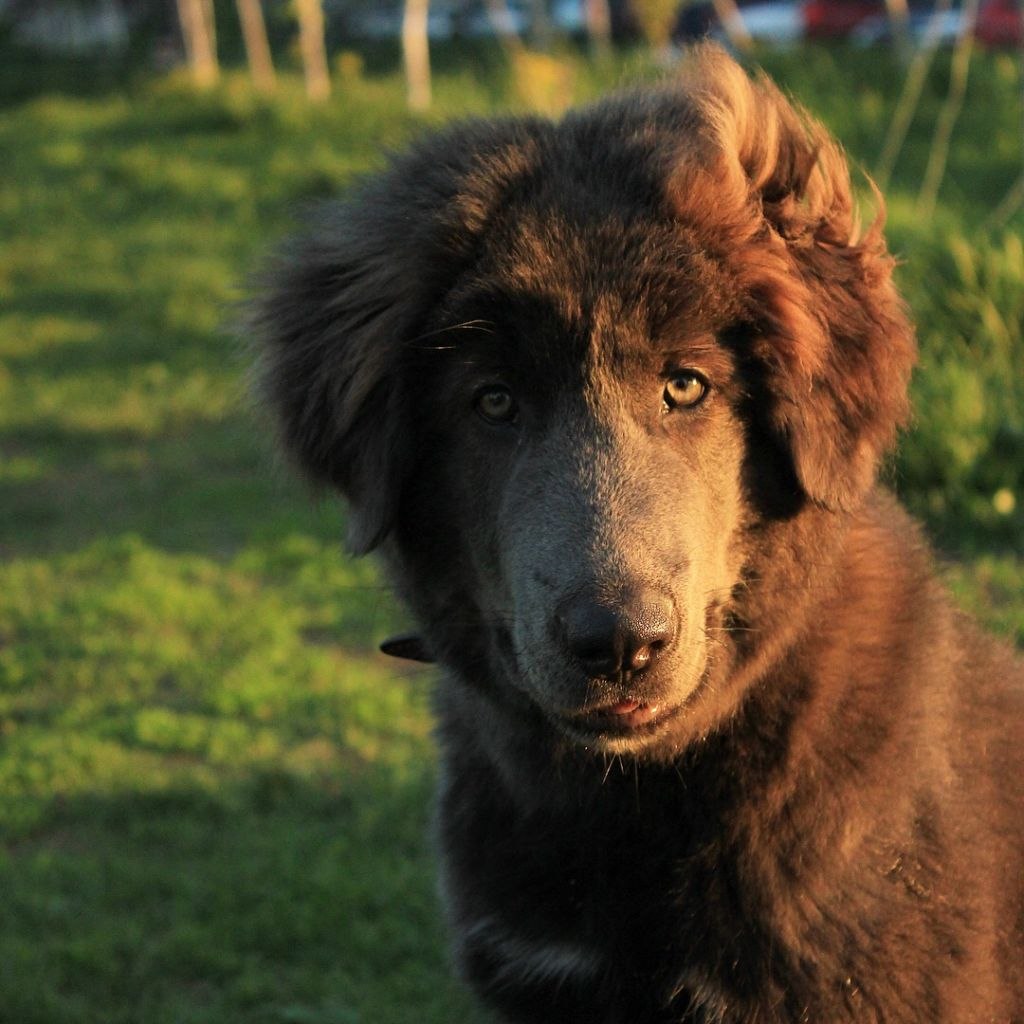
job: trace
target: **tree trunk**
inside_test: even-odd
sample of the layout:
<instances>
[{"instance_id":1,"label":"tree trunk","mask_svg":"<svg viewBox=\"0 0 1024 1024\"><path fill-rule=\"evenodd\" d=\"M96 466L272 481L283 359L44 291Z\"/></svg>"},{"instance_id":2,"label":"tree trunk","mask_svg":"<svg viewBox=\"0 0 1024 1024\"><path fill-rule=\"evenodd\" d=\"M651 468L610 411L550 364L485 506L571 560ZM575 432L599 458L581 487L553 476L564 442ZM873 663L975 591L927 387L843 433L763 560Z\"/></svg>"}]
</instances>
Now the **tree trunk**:
<instances>
[{"instance_id":1,"label":"tree trunk","mask_svg":"<svg viewBox=\"0 0 1024 1024\"><path fill-rule=\"evenodd\" d=\"M592 54L595 58L602 59L606 58L611 52L611 16L609 0L585 0L585 15L588 38Z\"/></svg>"},{"instance_id":2,"label":"tree trunk","mask_svg":"<svg viewBox=\"0 0 1024 1024\"><path fill-rule=\"evenodd\" d=\"M214 0L202 0L202 13L205 24L207 36L210 42L210 48L215 55L217 47L216 25L215 21Z\"/></svg>"},{"instance_id":3,"label":"tree trunk","mask_svg":"<svg viewBox=\"0 0 1024 1024\"><path fill-rule=\"evenodd\" d=\"M235 0L241 25L250 71L256 91L266 95L273 92L276 85L276 79L262 11L259 0Z\"/></svg>"},{"instance_id":4,"label":"tree trunk","mask_svg":"<svg viewBox=\"0 0 1024 1024\"><path fill-rule=\"evenodd\" d=\"M552 44L553 28L547 0L531 0L529 7L531 20L531 28L530 37L532 45L535 49L546 51L550 50Z\"/></svg>"},{"instance_id":5,"label":"tree trunk","mask_svg":"<svg viewBox=\"0 0 1024 1024\"><path fill-rule=\"evenodd\" d=\"M219 69L213 32L212 8L208 7L205 0L177 0L179 18L188 61L196 85L202 88L207 88L216 84L219 76Z\"/></svg>"},{"instance_id":6,"label":"tree trunk","mask_svg":"<svg viewBox=\"0 0 1024 1024\"><path fill-rule=\"evenodd\" d=\"M405 0L402 33L403 55L406 73L408 102L412 110L424 110L429 107L431 100L431 87L429 53L428 22L429 0Z\"/></svg>"},{"instance_id":7,"label":"tree trunk","mask_svg":"<svg viewBox=\"0 0 1024 1024\"><path fill-rule=\"evenodd\" d=\"M676 11L676 0L633 0L632 9L644 38L659 56L664 58L670 47L672 29Z\"/></svg>"},{"instance_id":8,"label":"tree trunk","mask_svg":"<svg viewBox=\"0 0 1024 1024\"><path fill-rule=\"evenodd\" d=\"M891 27L894 44L901 60L908 61L910 54L909 9L907 0L885 0L887 15Z\"/></svg>"},{"instance_id":9,"label":"tree trunk","mask_svg":"<svg viewBox=\"0 0 1024 1024\"><path fill-rule=\"evenodd\" d=\"M329 98L331 89L327 63L324 35L324 20L321 0L295 0L300 30L300 45L305 72L306 87L309 98L316 102L322 102Z\"/></svg>"},{"instance_id":10,"label":"tree trunk","mask_svg":"<svg viewBox=\"0 0 1024 1024\"><path fill-rule=\"evenodd\" d=\"M742 51L750 51L754 43L745 24L740 10L735 0L713 0L714 10L723 29L733 46ZM901 2L901 0L890 0L894 3Z\"/></svg>"}]
</instances>

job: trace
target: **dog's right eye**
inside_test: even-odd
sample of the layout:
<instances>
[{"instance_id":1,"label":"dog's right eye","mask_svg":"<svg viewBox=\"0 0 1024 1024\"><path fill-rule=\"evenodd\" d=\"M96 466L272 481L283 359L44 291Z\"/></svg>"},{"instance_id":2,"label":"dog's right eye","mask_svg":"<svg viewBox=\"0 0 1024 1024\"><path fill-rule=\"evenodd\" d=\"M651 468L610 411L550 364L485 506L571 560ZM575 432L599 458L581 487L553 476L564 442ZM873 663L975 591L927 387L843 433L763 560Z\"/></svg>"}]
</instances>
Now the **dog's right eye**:
<instances>
[{"instance_id":1,"label":"dog's right eye","mask_svg":"<svg viewBox=\"0 0 1024 1024\"><path fill-rule=\"evenodd\" d=\"M696 373L688 371L682 371L671 376L666 383L663 394L663 403L665 410L693 408L701 403L707 395L709 388L704 379Z\"/></svg>"},{"instance_id":2,"label":"dog's right eye","mask_svg":"<svg viewBox=\"0 0 1024 1024\"><path fill-rule=\"evenodd\" d=\"M518 406L510 391L503 387L492 386L478 392L475 398L474 406L479 415L489 423L509 423L515 420L518 412Z\"/></svg>"}]
</instances>

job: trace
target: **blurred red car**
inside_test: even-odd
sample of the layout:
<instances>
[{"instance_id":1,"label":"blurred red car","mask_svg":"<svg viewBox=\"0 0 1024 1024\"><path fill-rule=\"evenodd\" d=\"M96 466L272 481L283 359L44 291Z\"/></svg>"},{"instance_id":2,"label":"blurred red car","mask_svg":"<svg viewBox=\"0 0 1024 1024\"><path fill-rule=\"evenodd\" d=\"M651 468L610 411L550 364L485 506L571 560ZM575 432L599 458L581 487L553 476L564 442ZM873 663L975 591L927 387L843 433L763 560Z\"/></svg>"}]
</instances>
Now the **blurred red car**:
<instances>
[{"instance_id":1,"label":"blurred red car","mask_svg":"<svg viewBox=\"0 0 1024 1024\"><path fill-rule=\"evenodd\" d=\"M830 38L847 36L860 24L870 18L886 15L885 0L807 0L802 9L805 35L809 38Z\"/></svg>"},{"instance_id":2,"label":"blurred red car","mask_svg":"<svg viewBox=\"0 0 1024 1024\"><path fill-rule=\"evenodd\" d=\"M975 27L975 36L981 42L990 46L1024 46L1024 17L1020 0L985 0L979 10Z\"/></svg>"}]
</instances>

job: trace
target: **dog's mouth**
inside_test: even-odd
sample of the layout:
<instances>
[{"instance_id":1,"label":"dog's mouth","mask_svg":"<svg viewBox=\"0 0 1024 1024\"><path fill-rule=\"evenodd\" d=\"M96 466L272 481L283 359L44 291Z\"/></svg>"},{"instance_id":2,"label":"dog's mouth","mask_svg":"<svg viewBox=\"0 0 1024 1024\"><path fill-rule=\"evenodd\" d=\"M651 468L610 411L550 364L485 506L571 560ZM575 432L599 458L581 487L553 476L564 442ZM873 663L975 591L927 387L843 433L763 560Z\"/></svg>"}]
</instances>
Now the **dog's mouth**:
<instances>
[{"instance_id":1,"label":"dog's mouth","mask_svg":"<svg viewBox=\"0 0 1024 1024\"><path fill-rule=\"evenodd\" d=\"M703 670L702 659L695 665L684 665L675 672L682 678L697 674L693 687L672 685L673 679L650 679L639 671L624 673L612 679L594 678L584 679L567 664L552 677L549 665L540 670L531 645L516 642L511 630L493 630L495 652L513 684L512 689L527 699L544 718L567 738L582 746L619 752L638 751L659 739L685 712L699 686Z\"/></svg>"},{"instance_id":2,"label":"dog's mouth","mask_svg":"<svg viewBox=\"0 0 1024 1024\"><path fill-rule=\"evenodd\" d=\"M681 705L667 705L663 703L650 703L627 699L586 709L563 716L562 720L570 732L585 739L592 739L603 737L642 738L659 731L666 722L677 715L681 709Z\"/></svg>"}]
</instances>

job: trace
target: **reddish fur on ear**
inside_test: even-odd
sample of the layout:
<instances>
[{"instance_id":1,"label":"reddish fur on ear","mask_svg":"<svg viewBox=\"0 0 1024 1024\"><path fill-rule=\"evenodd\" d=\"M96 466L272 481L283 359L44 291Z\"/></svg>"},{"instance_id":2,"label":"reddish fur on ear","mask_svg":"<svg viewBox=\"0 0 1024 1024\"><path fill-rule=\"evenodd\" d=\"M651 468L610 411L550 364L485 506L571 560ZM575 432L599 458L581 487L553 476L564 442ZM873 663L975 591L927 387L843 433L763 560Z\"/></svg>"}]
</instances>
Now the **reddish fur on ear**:
<instances>
[{"instance_id":1,"label":"reddish fur on ear","mask_svg":"<svg viewBox=\"0 0 1024 1024\"><path fill-rule=\"evenodd\" d=\"M748 297L750 322L756 326L755 351L768 369L777 404L773 416L776 427L789 442L800 482L811 499L837 509L854 507L872 483L880 457L908 415L907 385L916 357L913 330L891 279L893 263L883 239L884 205L876 193L880 213L869 231L861 238L853 208L848 167L842 151L818 122L792 104L765 78L750 79L718 46L697 47L681 81L698 123L697 144L680 149L667 189L675 213L698 233L710 251L732 270L738 288Z\"/></svg>"}]
</instances>

